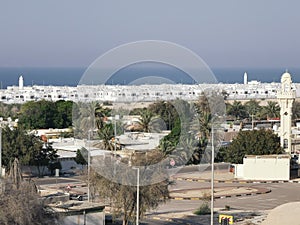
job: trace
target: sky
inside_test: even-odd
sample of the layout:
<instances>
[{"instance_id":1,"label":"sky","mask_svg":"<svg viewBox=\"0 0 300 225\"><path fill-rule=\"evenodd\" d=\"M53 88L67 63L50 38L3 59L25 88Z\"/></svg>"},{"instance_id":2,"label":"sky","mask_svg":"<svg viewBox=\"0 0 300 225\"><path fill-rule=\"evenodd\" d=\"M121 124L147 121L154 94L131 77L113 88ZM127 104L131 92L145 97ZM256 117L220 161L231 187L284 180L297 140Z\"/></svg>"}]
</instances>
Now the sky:
<instances>
[{"instance_id":1,"label":"sky","mask_svg":"<svg viewBox=\"0 0 300 225\"><path fill-rule=\"evenodd\" d=\"M278 0L228 0L224 1L202 0L153 0L149 1L137 0L116 1L112 0L91 0L87 1L77 0L63 0L59 1L39 0L14 1L0 0L0 67L87 67L97 58L109 50L122 44L143 40L161 40L173 42L188 48L196 53L211 67L237 67L241 68L262 67L281 67L285 68L300 67L300 12L300 0L295 0L280 1Z\"/></svg>"}]
</instances>

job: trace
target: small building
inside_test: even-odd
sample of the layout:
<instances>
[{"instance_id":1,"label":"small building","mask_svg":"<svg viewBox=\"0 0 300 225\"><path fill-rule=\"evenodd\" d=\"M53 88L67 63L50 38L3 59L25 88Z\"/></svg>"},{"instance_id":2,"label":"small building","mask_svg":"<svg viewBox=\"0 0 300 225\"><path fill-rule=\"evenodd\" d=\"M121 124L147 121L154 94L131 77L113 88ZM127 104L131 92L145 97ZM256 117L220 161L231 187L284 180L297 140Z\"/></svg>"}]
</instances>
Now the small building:
<instances>
[{"instance_id":1,"label":"small building","mask_svg":"<svg viewBox=\"0 0 300 225\"><path fill-rule=\"evenodd\" d=\"M290 180L290 156L285 154L282 155L246 155L243 160L243 164L239 164L235 165L235 178L238 178L248 180Z\"/></svg>"},{"instance_id":2,"label":"small building","mask_svg":"<svg viewBox=\"0 0 300 225\"><path fill-rule=\"evenodd\" d=\"M100 203L88 202L69 201L59 204L53 204L48 206L54 211L54 212L58 214L61 221L60 222L65 225L83 225L81 224L90 225L101 225L105 224L105 205L104 205Z\"/></svg>"}]
</instances>

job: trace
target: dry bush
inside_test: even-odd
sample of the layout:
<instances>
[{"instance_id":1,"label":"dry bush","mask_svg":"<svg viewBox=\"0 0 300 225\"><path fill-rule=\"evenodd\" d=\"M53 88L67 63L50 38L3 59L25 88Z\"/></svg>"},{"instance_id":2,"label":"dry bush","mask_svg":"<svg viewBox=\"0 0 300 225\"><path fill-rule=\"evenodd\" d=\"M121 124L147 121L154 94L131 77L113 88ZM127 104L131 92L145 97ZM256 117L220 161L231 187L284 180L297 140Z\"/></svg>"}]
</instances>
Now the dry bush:
<instances>
[{"instance_id":1,"label":"dry bush","mask_svg":"<svg viewBox=\"0 0 300 225\"><path fill-rule=\"evenodd\" d=\"M7 225L29 225L56 224L56 220L54 215L45 211L44 206L38 196L34 187L31 182L23 181L18 189L14 188L10 183L4 183L4 189L0 196L0 224Z\"/></svg>"}]
</instances>

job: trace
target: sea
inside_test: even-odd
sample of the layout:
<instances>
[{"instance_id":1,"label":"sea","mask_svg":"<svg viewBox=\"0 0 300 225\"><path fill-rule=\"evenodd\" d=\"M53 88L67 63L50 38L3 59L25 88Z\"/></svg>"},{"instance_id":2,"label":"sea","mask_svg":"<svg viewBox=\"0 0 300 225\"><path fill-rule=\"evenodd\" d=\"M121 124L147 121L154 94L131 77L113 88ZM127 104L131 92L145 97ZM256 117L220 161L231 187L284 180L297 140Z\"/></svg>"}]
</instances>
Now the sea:
<instances>
[{"instance_id":1,"label":"sea","mask_svg":"<svg viewBox=\"0 0 300 225\"><path fill-rule=\"evenodd\" d=\"M8 86L18 85L19 78L22 74L24 81L24 86L40 85L67 86L77 86L81 81L87 68L83 67L0 67L0 88L4 90ZM162 77L166 79L171 79L175 83L192 84L196 82L188 75L179 69L172 67L163 65L157 66L152 66L146 65L140 66L136 66L124 68L116 72L107 80L106 84L114 85L118 84L120 85L129 84L133 81L145 77L150 76ZM282 74L287 70L285 68L210 68L216 78L217 82L226 84L243 83L244 79L244 73L247 72L248 80L256 80L264 83L279 82ZM292 75L293 82L300 83L300 68L291 68L287 71ZM98 73L100 77L106 72L102 71Z\"/></svg>"}]
</instances>

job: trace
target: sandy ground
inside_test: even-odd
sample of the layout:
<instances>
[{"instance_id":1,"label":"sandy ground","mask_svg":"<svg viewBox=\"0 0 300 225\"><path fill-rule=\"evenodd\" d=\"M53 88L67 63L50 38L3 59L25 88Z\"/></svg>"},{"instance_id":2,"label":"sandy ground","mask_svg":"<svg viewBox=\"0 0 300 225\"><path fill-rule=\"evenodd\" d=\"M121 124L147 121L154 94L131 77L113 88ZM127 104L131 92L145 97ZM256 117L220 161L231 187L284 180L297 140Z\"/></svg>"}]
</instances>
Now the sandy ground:
<instances>
[{"instance_id":1,"label":"sandy ground","mask_svg":"<svg viewBox=\"0 0 300 225\"><path fill-rule=\"evenodd\" d=\"M284 204L277 207L270 211L267 216L266 220L261 223L261 225L300 225L300 202L289 202L291 203Z\"/></svg>"}]
</instances>

